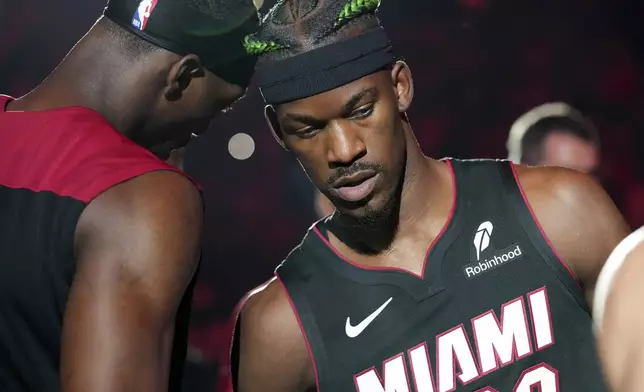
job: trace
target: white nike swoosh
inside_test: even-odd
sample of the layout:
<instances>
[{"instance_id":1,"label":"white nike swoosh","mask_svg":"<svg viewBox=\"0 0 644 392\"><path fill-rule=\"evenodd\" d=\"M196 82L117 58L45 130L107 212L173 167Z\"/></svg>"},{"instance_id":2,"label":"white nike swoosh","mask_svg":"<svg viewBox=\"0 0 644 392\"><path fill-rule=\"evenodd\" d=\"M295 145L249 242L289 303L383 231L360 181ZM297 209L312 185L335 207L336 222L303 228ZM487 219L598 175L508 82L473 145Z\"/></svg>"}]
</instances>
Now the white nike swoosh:
<instances>
[{"instance_id":1,"label":"white nike swoosh","mask_svg":"<svg viewBox=\"0 0 644 392\"><path fill-rule=\"evenodd\" d=\"M352 326L350 321L350 317L347 317L345 328L345 332L349 338L354 338L361 334L373 321L385 308L393 299L393 297L391 297L379 308L356 326Z\"/></svg>"}]
</instances>

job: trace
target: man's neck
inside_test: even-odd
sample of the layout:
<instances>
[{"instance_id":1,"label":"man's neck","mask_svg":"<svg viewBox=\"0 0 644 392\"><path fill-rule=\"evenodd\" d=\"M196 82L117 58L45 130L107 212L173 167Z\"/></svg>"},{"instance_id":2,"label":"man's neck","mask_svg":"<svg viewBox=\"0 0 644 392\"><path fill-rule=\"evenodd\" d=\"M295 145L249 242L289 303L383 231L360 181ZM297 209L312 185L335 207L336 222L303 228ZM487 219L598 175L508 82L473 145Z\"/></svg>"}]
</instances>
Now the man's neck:
<instances>
[{"instance_id":1,"label":"man's neck","mask_svg":"<svg viewBox=\"0 0 644 392\"><path fill-rule=\"evenodd\" d=\"M110 41L98 41L88 34L71 51L48 78L32 91L10 103L8 111L42 111L74 106L83 107L96 111L106 118L108 122L121 133L128 135L140 120L137 116L146 103L141 99L130 99L129 94L140 96L135 85L145 85L149 80L139 80L142 75L137 75L121 57L110 54L116 52L105 46L110 45ZM104 47L98 44L104 42Z\"/></svg>"},{"instance_id":2,"label":"man's neck","mask_svg":"<svg viewBox=\"0 0 644 392\"><path fill-rule=\"evenodd\" d=\"M80 75L71 83L67 83L68 77L55 73L32 91L10 103L8 111L41 111L57 109L67 107L82 107L90 109L99 113L108 120L113 127L123 134L127 134L132 127L133 122L128 115L127 108L121 108L110 103L120 101L115 97L109 98L114 95L109 86L110 82L104 79L96 79L89 75Z\"/></svg>"}]
</instances>

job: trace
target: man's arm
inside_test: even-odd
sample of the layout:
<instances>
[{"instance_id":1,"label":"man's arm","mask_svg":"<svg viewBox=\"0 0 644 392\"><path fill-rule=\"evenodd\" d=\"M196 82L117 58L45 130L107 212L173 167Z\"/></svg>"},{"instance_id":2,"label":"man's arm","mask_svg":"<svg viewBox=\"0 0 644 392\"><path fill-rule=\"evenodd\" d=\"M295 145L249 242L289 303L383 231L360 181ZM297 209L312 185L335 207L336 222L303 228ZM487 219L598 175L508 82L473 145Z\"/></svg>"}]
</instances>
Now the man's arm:
<instances>
[{"instance_id":1,"label":"man's arm","mask_svg":"<svg viewBox=\"0 0 644 392\"><path fill-rule=\"evenodd\" d=\"M155 392L167 390L175 313L198 262L202 220L202 203L198 191L190 181L179 174L167 170L146 174L116 186L96 198L83 212L76 229L76 248L77 268L65 311L62 340L61 373L62 390L66 392L89 391L126 391Z\"/></svg>"},{"instance_id":2,"label":"man's arm","mask_svg":"<svg viewBox=\"0 0 644 392\"><path fill-rule=\"evenodd\" d=\"M582 285L588 304L592 307L593 290L601 268L613 250L630 232L629 227L611 199L600 185L592 178L584 174L567 169L552 167L542 167L534 168L517 166L516 170L521 184L537 219L557 252L577 277Z\"/></svg>"},{"instance_id":3,"label":"man's arm","mask_svg":"<svg viewBox=\"0 0 644 392\"><path fill-rule=\"evenodd\" d=\"M613 391L620 392L640 392L644 383L644 336L641 332L644 328L644 312L640 312L642 299L644 295L644 286L642 282L644 278L644 241L642 237L642 232L639 236L639 243L623 259L623 263L614 277L605 307L603 319L598 338L600 354L607 379Z\"/></svg>"},{"instance_id":4,"label":"man's arm","mask_svg":"<svg viewBox=\"0 0 644 392\"><path fill-rule=\"evenodd\" d=\"M279 283L275 279L263 290L252 295L245 304L240 315L241 328L239 346L239 371L236 377L237 392L303 392L315 389L315 380L311 363L305 341L287 297Z\"/></svg>"}]
</instances>

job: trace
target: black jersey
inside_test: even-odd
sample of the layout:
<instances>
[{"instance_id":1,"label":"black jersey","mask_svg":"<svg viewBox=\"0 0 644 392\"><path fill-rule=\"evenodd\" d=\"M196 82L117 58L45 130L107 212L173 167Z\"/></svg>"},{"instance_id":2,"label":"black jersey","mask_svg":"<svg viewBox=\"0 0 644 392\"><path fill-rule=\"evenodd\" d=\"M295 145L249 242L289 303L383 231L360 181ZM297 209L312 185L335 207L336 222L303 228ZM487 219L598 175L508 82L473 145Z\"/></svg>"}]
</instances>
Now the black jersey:
<instances>
[{"instance_id":1,"label":"black jersey","mask_svg":"<svg viewBox=\"0 0 644 392\"><path fill-rule=\"evenodd\" d=\"M451 165L456 190L451 216L439 236L429 248L421 277L399 269L362 267L344 258L328 243L324 221L314 225L301 243L275 272L290 297L310 350L319 392L446 392L450 391L515 392L606 391L595 351L591 316L577 280L557 255L536 221L519 185L512 164L504 161L452 161L446 162Z\"/></svg>"},{"instance_id":2,"label":"black jersey","mask_svg":"<svg viewBox=\"0 0 644 392\"><path fill-rule=\"evenodd\" d=\"M117 184L148 172L159 170L175 170L119 133L99 114L86 108L72 107L36 112L4 112L9 97L0 96L0 221L0 390L4 392L46 392L60 390L59 375L62 323L69 291L75 273L74 236L77 222L85 207L99 194ZM191 288L187 293L178 311L170 380L171 390L178 390L186 352Z\"/></svg>"}]
</instances>

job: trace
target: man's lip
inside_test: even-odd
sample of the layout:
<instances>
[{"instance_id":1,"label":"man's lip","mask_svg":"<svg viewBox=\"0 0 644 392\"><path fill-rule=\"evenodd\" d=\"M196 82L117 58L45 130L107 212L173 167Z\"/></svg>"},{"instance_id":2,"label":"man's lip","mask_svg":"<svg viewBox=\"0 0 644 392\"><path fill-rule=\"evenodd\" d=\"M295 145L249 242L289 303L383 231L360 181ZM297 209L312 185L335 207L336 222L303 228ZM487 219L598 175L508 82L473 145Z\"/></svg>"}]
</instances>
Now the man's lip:
<instances>
[{"instance_id":1,"label":"man's lip","mask_svg":"<svg viewBox=\"0 0 644 392\"><path fill-rule=\"evenodd\" d=\"M335 181L331 186L336 189L347 186L354 186L368 179L377 175L377 172L373 170L364 170L353 174L349 176L345 176Z\"/></svg>"},{"instance_id":2,"label":"man's lip","mask_svg":"<svg viewBox=\"0 0 644 392\"><path fill-rule=\"evenodd\" d=\"M362 181L353 185L348 185L333 189L333 192L338 196L344 200L351 203L358 202L366 198L374 191L379 174L374 175L376 176L369 177Z\"/></svg>"}]
</instances>

